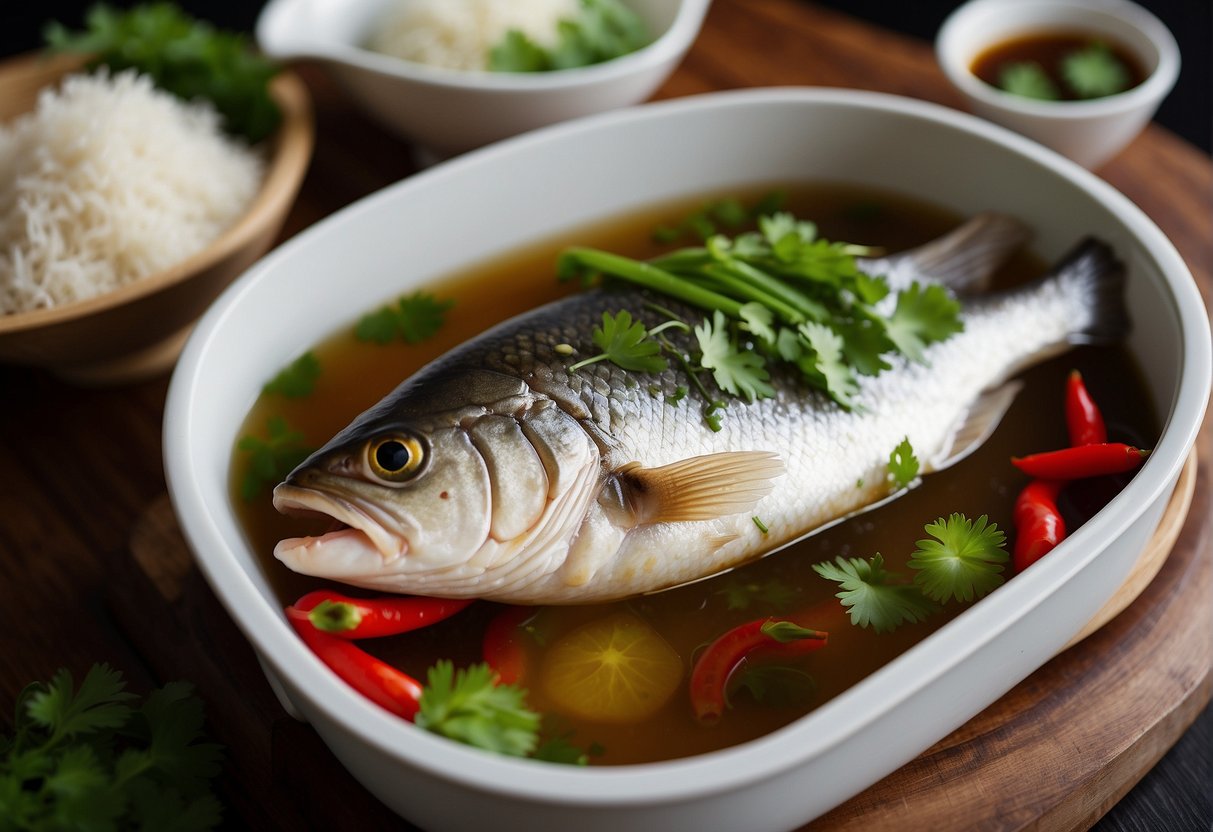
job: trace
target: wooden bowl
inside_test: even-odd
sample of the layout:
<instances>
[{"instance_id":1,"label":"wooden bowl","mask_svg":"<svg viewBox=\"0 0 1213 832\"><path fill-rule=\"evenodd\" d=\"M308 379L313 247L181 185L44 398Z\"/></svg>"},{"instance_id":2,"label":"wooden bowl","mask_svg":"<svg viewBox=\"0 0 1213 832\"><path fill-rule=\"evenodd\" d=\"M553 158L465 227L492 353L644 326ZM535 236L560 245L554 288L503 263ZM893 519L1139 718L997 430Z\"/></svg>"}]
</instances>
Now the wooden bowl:
<instances>
[{"instance_id":1,"label":"wooden bowl","mask_svg":"<svg viewBox=\"0 0 1213 832\"><path fill-rule=\"evenodd\" d=\"M313 114L306 87L296 75L283 71L272 81L271 94L283 113L283 122L271 140L262 186L244 216L206 248L171 267L99 296L53 308L0 316L0 362L42 367L70 381L88 384L108 384L135 381L164 372L173 365L194 322L226 286L272 246L300 186L311 155L314 138ZM83 65L80 56L46 57L33 53L0 63L0 121L8 121L34 108L39 91Z\"/></svg>"}]
</instances>

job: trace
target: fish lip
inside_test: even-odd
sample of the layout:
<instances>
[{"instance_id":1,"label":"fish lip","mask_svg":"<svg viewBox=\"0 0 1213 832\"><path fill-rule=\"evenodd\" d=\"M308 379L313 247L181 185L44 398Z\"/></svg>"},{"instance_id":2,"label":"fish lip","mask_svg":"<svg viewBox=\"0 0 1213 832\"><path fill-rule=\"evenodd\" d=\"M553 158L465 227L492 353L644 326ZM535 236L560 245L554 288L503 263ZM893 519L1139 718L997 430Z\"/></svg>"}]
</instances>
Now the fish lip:
<instances>
[{"instance_id":1,"label":"fish lip","mask_svg":"<svg viewBox=\"0 0 1213 832\"><path fill-rule=\"evenodd\" d=\"M329 516L364 535L383 558L386 564L406 555L409 548L408 541L390 532L361 508L348 500L316 489L281 483L275 487L273 494L273 505L281 514L296 511L317 513ZM305 545L309 542L316 541L329 535L321 535L314 537L304 537L292 539L298 545Z\"/></svg>"}]
</instances>

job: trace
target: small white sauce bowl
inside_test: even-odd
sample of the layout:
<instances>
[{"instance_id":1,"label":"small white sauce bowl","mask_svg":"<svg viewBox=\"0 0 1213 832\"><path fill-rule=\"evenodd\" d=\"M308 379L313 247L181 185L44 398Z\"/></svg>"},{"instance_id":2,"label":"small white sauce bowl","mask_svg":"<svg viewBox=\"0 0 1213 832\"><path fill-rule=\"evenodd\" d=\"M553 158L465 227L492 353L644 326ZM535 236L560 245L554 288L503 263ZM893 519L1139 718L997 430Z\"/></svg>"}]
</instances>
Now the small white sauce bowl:
<instances>
[{"instance_id":1,"label":"small white sauce bowl","mask_svg":"<svg viewBox=\"0 0 1213 832\"><path fill-rule=\"evenodd\" d=\"M647 24L654 41L638 51L592 66L548 72L526 73L471 72L432 67L364 49L369 32L390 6L390 0L270 0L258 18L255 37L264 53L279 59L309 58L321 60L360 106L389 129L420 144L427 154L440 157L462 152L519 133L564 120L637 103L647 98L672 72L696 38L711 0L634 0L629 4Z\"/></svg>"},{"instance_id":2,"label":"small white sauce bowl","mask_svg":"<svg viewBox=\"0 0 1213 832\"><path fill-rule=\"evenodd\" d=\"M1128 0L971 0L950 13L935 39L937 60L952 84L965 96L973 113L1012 129L1059 152L1088 168L1095 168L1118 153L1143 129L1174 85L1180 69L1180 52L1172 34L1154 15ZM976 58L992 46L1018 37L1048 31L1088 33L1109 38L1127 49L1140 63L1147 76L1141 84L1120 94L1082 101L1040 101L1005 92L980 80L970 69Z\"/></svg>"}]
</instances>

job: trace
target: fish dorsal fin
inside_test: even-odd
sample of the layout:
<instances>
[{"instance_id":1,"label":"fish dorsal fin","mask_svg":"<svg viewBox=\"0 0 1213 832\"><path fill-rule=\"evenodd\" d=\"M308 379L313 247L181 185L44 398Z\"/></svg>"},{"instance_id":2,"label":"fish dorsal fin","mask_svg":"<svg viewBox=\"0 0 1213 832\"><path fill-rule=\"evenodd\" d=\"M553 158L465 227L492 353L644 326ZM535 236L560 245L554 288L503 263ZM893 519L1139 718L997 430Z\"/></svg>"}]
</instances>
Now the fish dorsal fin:
<instances>
[{"instance_id":1,"label":"fish dorsal fin","mask_svg":"<svg viewBox=\"0 0 1213 832\"><path fill-rule=\"evenodd\" d=\"M784 473L785 467L778 455L767 451L738 451L696 456L654 468L632 463L622 466L616 473L622 505L626 506L635 525L664 522L709 520L750 510L763 497L773 489L775 479Z\"/></svg>"},{"instance_id":2,"label":"fish dorsal fin","mask_svg":"<svg viewBox=\"0 0 1213 832\"><path fill-rule=\"evenodd\" d=\"M987 290L995 271L1030 239L1031 232L1024 224L1009 216L992 212L985 212L974 217L949 233L918 248L887 257L859 262L860 268L869 273L885 274L893 290L907 289L912 282L940 282L962 296Z\"/></svg>"},{"instance_id":3,"label":"fish dorsal fin","mask_svg":"<svg viewBox=\"0 0 1213 832\"><path fill-rule=\"evenodd\" d=\"M983 445L999 424L1023 386L1019 381L1012 381L986 391L973 402L957 421L940 451L929 463L927 472L943 470L958 462Z\"/></svg>"}]
</instances>

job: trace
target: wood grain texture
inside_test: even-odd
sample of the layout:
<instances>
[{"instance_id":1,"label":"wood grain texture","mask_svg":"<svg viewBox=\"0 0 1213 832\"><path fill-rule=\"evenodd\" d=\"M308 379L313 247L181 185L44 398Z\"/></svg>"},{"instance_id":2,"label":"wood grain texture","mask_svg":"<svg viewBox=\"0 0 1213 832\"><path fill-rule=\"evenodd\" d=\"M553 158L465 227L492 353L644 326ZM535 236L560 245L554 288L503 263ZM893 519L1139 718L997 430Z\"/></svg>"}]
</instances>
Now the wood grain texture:
<instances>
[{"instance_id":1,"label":"wood grain texture","mask_svg":"<svg viewBox=\"0 0 1213 832\"><path fill-rule=\"evenodd\" d=\"M347 775L311 728L289 719L271 694L252 651L188 557L166 498L161 462L160 427L167 378L115 390L75 390L39 371L3 367L0 375L0 594L0 721L26 681L49 678L60 665L81 673L95 660L122 668L137 692L178 677L192 680L209 706L211 735L229 748L220 786L229 828L267 830L309 828L408 829ZM1210 431L1201 436L1192 507L1171 556L1141 597L1102 629L1040 669L1003 699L901 770L808 827L812 829L1086 829L1160 757L1209 699L1213 641ZM789 0L716 0L698 43L657 97L672 97L728 88L790 84L830 85L898 93L957 107L926 43L873 28L832 11ZM416 170L407 148L362 117L316 66L298 67L315 100L317 133L314 159L280 238L288 237L343 206ZM1213 162L1163 129L1154 126L1099 172L1161 225L1196 276L1208 303L1213 293ZM1157 829L1178 828L1164 807Z\"/></svg>"}]
</instances>

